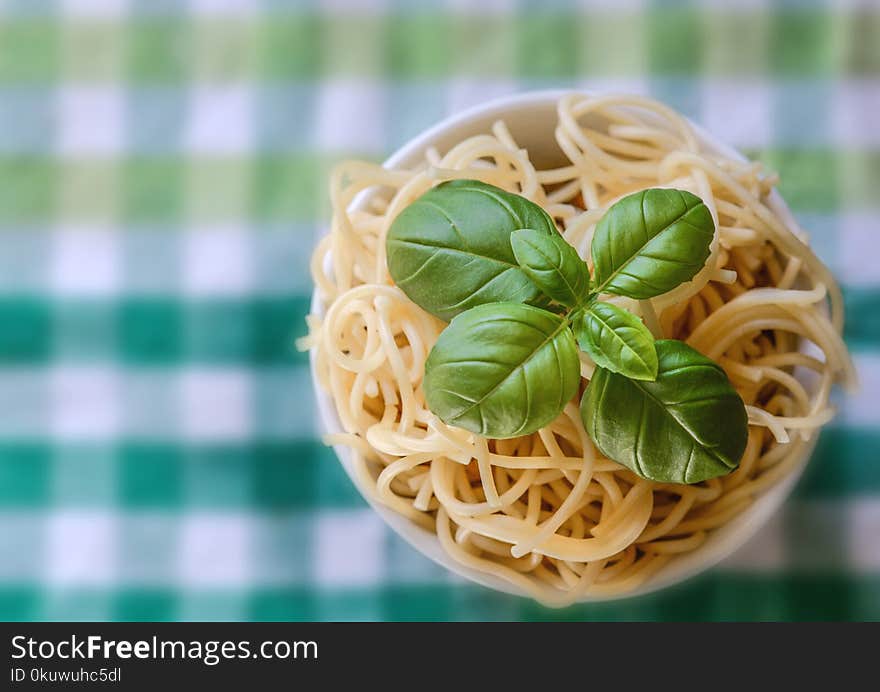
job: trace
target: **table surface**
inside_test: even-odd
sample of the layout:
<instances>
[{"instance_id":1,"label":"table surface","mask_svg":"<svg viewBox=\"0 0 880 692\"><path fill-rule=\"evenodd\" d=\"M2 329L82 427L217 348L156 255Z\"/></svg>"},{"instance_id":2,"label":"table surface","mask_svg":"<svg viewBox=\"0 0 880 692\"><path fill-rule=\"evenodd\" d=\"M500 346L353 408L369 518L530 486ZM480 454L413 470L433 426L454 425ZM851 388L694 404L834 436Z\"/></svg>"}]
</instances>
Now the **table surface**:
<instances>
[{"instance_id":1,"label":"table surface","mask_svg":"<svg viewBox=\"0 0 880 692\"><path fill-rule=\"evenodd\" d=\"M880 2L543 2L222 1L7 0L0 5L0 619L880 619L880 298ZM675 589L643 598L553 611L456 580L401 542L368 510L318 436L307 359L293 350L309 302L308 256L327 219L327 170L344 156L381 160L403 142L447 114L495 96L546 87L628 91L656 96L782 174L781 191L844 286L849 317L845 333L864 383L860 393L844 398L793 498L752 543L718 568Z\"/></svg>"}]
</instances>

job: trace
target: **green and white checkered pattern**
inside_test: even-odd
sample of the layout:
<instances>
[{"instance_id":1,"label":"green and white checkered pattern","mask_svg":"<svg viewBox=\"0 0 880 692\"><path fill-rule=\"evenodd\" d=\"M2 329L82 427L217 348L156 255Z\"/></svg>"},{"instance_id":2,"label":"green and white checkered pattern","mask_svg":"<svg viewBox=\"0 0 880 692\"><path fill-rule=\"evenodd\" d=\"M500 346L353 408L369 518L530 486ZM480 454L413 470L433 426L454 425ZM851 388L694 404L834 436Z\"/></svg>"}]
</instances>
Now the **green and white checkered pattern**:
<instances>
[{"instance_id":1,"label":"green and white checkered pattern","mask_svg":"<svg viewBox=\"0 0 880 692\"><path fill-rule=\"evenodd\" d=\"M639 0L556 1L254 0L6 0L0 3L0 617L28 619L802 619L880 619L880 148L880 1L696 2ZM444 115L498 95L544 86L629 91L657 96L782 173L782 192L845 287L850 318L846 334L863 381L862 393L840 400L841 413L824 436L795 497L750 545L712 572L668 592L635 600L555 611L460 582L407 547L368 510L319 438L306 356L293 351L309 301L308 255L327 220L326 183L328 166L348 154L378 160Z\"/></svg>"}]
</instances>

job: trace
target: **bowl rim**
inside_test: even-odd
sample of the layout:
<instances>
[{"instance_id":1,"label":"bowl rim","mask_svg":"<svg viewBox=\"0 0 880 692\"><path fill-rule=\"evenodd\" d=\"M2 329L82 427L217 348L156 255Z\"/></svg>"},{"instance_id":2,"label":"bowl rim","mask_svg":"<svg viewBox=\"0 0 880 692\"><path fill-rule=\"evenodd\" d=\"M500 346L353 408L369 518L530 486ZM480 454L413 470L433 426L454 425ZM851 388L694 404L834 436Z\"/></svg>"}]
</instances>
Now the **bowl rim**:
<instances>
[{"instance_id":1,"label":"bowl rim","mask_svg":"<svg viewBox=\"0 0 880 692\"><path fill-rule=\"evenodd\" d=\"M571 605L632 599L668 588L700 575L737 551L753 538L787 499L801 476L817 442L820 431L816 431L809 442L802 446L792 469L782 478L758 495L753 503L728 523L712 532L701 546L670 561L647 581L631 591L612 595L581 595ZM420 553L454 574L493 590L534 600L534 595L495 575L480 571L455 561L442 547L436 533L424 529L375 499L363 488L354 470L352 448L342 445L332 445L338 460L362 497L393 531ZM493 99L452 114L409 140L390 155L381 165L390 170L405 165L411 160L423 159L424 153L438 138L488 118L503 119L505 112L525 106L546 107L568 94L598 95L585 90L575 89L552 89L522 92ZM309 353L311 379L323 433L338 433L344 431L331 397L320 384L316 374L314 348ZM744 161L749 160L735 149L711 135L699 125L687 119L703 143L727 157ZM768 197L768 205L791 227L797 227L792 213L775 188ZM324 310L318 288L314 287L310 304L311 314L323 315ZM362 205L370 191L366 189L354 199L352 206Z\"/></svg>"}]
</instances>

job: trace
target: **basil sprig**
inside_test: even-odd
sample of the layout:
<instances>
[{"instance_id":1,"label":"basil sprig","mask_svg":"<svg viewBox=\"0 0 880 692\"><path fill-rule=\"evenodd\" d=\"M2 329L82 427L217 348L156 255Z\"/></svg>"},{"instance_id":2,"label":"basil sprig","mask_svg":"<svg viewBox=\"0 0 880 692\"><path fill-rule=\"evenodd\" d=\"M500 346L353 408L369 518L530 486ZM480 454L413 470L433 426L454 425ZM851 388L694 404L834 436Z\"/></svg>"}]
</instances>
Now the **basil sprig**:
<instances>
[{"instance_id":1,"label":"basil sprig","mask_svg":"<svg viewBox=\"0 0 880 692\"><path fill-rule=\"evenodd\" d=\"M494 439L530 434L554 420L577 391L581 379L577 345L597 364L580 406L585 429L602 453L643 477L661 482L694 483L728 473L737 467L749 432L744 405L720 367L680 341L655 339L637 315L599 297L608 293L641 300L660 295L693 278L707 262L715 224L704 202L685 190L649 189L624 197L610 208L597 225L591 245L594 273L558 232L552 219L536 203L479 181L459 180L437 185L400 213L389 229L386 243L389 271L399 287L419 306L449 322L426 361L423 385L428 406L442 421Z\"/></svg>"}]
</instances>

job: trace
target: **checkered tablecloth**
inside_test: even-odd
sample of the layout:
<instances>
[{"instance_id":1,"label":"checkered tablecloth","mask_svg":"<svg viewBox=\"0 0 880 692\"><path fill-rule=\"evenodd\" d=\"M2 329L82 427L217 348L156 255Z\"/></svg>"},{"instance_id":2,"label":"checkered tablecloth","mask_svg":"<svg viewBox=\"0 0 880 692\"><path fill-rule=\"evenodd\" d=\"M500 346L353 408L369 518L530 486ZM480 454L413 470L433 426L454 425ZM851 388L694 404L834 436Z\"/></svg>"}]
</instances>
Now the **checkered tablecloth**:
<instances>
[{"instance_id":1,"label":"checkered tablecloth","mask_svg":"<svg viewBox=\"0 0 880 692\"><path fill-rule=\"evenodd\" d=\"M569 1L241 0L5 0L0 3L0 618L43 619L729 619L880 619L880 43L880 4L874 0L700 3L639 0ZM864 383L861 393L839 401L841 413L825 434L795 497L749 546L710 573L673 590L645 598L555 611L461 582L415 553L371 514L318 436L307 358L293 350L309 301L308 255L327 220L327 169L345 155L381 160L401 143L449 113L495 96L546 86L627 91L657 96L782 174L782 192L845 287L849 318L846 335Z\"/></svg>"}]
</instances>

